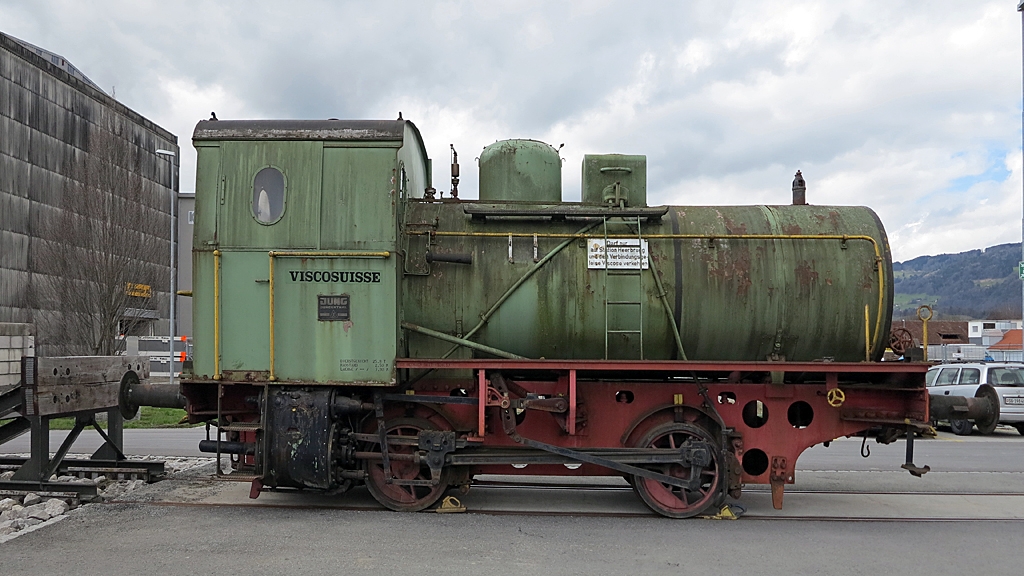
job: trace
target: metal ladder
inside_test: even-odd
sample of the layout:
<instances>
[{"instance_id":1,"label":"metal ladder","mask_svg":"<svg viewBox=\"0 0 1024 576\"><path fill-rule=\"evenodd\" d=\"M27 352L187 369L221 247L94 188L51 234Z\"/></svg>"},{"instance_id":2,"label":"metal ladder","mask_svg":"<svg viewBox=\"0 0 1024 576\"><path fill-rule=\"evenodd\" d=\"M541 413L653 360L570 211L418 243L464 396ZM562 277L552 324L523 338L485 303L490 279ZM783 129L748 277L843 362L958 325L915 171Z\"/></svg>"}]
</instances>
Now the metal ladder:
<instances>
[{"instance_id":1,"label":"metal ladder","mask_svg":"<svg viewBox=\"0 0 1024 576\"><path fill-rule=\"evenodd\" d=\"M644 359L643 346L643 265L645 261L643 254L643 239L640 226L642 218L638 215L635 219L639 255L637 268L610 268L608 255L610 251L608 229L610 218L621 218L621 222L610 223L629 226L635 221L631 218L604 216L604 233L604 246L605 269L604 284L605 310L605 346L604 359L609 359L609 336L613 334L637 335L639 343L639 359ZM636 277L636 300L610 300L609 295L609 277L623 278ZM613 327L611 321L613 307L635 307L637 323L635 327L629 326L619 326ZM629 290L623 290L620 285L617 295Z\"/></svg>"},{"instance_id":2,"label":"metal ladder","mask_svg":"<svg viewBox=\"0 0 1024 576\"><path fill-rule=\"evenodd\" d=\"M235 479L252 480L262 478L264 474L262 458L260 456L265 438L264 427L263 423L267 416L267 405L269 393L269 385L263 385L263 392L260 396L260 419L254 422L250 421L240 422L227 422L224 416L222 401L224 394L224 382L218 382L216 432L216 470L215 477L219 478L228 477ZM239 469L231 473L225 473L222 468L222 459L221 444L228 440L222 440L223 435L231 431L242 432L254 432L256 436L256 462L252 465L245 464L245 455L239 455L238 460ZM207 424L207 438L209 441L209 424ZM232 459L232 464L236 463Z\"/></svg>"}]
</instances>

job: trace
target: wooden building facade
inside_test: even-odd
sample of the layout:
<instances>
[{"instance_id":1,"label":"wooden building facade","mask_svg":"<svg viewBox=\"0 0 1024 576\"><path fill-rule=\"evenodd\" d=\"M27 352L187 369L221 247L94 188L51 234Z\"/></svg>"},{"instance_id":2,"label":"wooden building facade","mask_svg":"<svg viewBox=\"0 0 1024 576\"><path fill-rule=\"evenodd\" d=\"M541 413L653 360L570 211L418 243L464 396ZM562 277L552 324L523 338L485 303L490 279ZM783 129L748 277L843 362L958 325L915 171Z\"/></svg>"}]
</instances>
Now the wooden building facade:
<instances>
[{"instance_id":1,"label":"wooden building facade","mask_svg":"<svg viewBox=\"0 0 1024 576\"><path fill-rule=\"evenodd\" d=\"M42 297L39 288L48 279L64 273L53 265L52 244L67 240L58 224L69 210L68 195L81 188L78 166L96 154L97 142L111 143L131 152L133 181L138 183L141 201L135 203L146 211L146 225L132 231L139 242L159 243L164 249L147 260L148 288L127 282L125 288L136 291L130 314L145 321L135 324L137 333L165 334L169 308L169 296L171 201L176 198L178 151L176 136L108 96L60 56L0 33L0 322L33 323L39 355L89 352L85 341L78 350L69 350L65 340L57 351L53 329L60 326L73 298ZM108 246L82 248L103 253ZM174 155L156 153L157 149L171 151Z\"/></svg>"}]
</instances>

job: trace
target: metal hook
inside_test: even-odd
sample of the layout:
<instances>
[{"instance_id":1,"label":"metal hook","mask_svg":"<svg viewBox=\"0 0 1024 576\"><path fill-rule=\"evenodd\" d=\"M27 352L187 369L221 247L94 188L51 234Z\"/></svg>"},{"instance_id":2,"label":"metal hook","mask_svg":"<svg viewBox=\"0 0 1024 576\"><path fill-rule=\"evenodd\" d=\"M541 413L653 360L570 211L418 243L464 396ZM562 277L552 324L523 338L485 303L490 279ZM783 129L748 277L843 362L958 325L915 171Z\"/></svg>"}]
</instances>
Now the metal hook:
<instances>
[{"instance_id":1,"label":"metal hook","mask_svg":"<svg viewBox=\"0 0 1024 576\"><path fill-rule=\"evenodd\" d=\"M870 455L870 447L866 445L867 437L867 433L865 433L863 437L861 449L861 456L864 458L868 458Z\"/></svg>"}]
</instances>

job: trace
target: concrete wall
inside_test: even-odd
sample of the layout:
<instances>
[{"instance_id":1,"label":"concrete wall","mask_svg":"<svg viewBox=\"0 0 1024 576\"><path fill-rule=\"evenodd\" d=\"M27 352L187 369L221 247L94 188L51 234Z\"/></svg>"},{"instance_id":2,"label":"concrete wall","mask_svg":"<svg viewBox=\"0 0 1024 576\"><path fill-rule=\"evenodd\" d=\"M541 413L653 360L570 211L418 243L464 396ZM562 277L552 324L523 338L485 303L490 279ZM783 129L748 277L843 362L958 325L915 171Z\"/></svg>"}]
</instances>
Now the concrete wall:
<instances>
[{"instance_id":1,"label":"concrete wall","mask_svg":"<svg viewBox=\"0 0 1024 576\"><path fill-rule=\"evenodd\" d=\"M983 361L988 353L986 348L980 345L966 344L944 344L942 345L929 345L929 361L936 361L949 362L958 361Z\"/></svg>"},{"instance_id":2,"label":"concrete wall","mask_svg":"<svg viewBox=\"0 0 1024 576\"><path fill-rule=\"evenodd\" d=\"M62 193L67 187L70 166L89 152L89 142L103 132L120 135L141 151L142 161L140 168L148 205L169 217L173 166L166 158L155 154L156 149L178 150L176 137L84 81L68 73L6 35L0 34L0 248L0 322L35 323L41 356L50 353L46 348L46 335L39 327L40 311L32 306L31 287L40 267L39 243L47 224L60 214ZM164 321L153 323L155 333L165 333L169 304L169 243L165 260L153 263L163 267L167 281L153 287L153 295L145 305ZM162 229L150 232L169 242L170 221Z\"/></svg>"},{"instance_id":3,"label":"concrete wall","mask_svg":"<svg viewBox=\"0 0 1024 576\"><path fill-rule=\"evenodd\" d=\"M1007 362L1021 362L1024 355L1021 350L1009 350L1005 351L995 350L990 352L990 354L994 361Z\"/></svg>"}]
</instances>

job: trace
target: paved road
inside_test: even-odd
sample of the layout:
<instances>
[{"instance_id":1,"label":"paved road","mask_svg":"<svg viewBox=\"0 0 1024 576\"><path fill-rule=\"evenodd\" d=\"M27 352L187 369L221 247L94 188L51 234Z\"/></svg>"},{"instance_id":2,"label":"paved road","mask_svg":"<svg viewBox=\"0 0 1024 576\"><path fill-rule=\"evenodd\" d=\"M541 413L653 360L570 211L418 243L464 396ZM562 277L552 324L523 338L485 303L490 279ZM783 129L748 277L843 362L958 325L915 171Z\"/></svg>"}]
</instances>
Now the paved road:
<instances>
[{"instance_id":1,"label":"paved road","mask_svg":"<svg viewBox=\"0 0 1024 576\"><path fill-rule=\"evenodd\" d=\"M206 438L205 427L192 428L150 429L130 429L124 431L124 451L126 455L193 456L208 456L198 451L199 441ZM92 453L104 442L96 431L91 429L83 431L70 452L81 454ZM0 452L13 454L30 452L30 437L28 433L0 446ZM67 435L69 431L50 431L50 452L55 452Z\"/></svg>"},{"instance_id":2,"label":"paved road","mask_svg":"<svg viewBox=\"0 0 1024 576\"><path fill-rule=\"evenodd\" d=\"M773 511L767 490L752 486L741 501L749 510L741 521L673 521L650 515L632 492L608 478L606 490L474 487L462 500L472 512L458 515L404 514L382 511L363 488L341 496L300 493L263 493L257 501L248 499L248 484L214 481L206 469L147 486L133 495L134 503L89 505L73 512L66 519L0 545L0 559L6 574L57 574L85 566L90 573L133 576L139 572L281 574L362 573L471 574L506 573L626 574L735 573L798 574L876 574L910 570L931 575L1010 574L1020 572L1017 550L1024 548L1024 436L1006 432L988 438L944 436L919 443L918 464L930 464L936 470L921 480L897 469L903 458L904 442L889 446L871 444L872 458L861 459L859 440L842 440L809 450L798 462L797 484L787 492L785 510ZM125 431L130 452L154 454L193 450L205 430ZM938 520L909 524L901 520L914 517ZM957 518L985 518L974 522L950 522Z\"/></svg>"},{"instance_id":3,"label":"paved road","mask_svg":"<svg viewBox=\"0 0 1024 576\"><path fill-rule=\"evenodd\" d=\"M897 522L857 522L742 520L735 522L690 520L676 521L653 517L622 518L414 514L318 509L197 508L129 504L90 506L61 522L0 545L5 574L56 574L77 571L115 576L134 576L140 573L241 574L253 575L362 574L472 575L491 574L802 574L875 575L910 571L931 576L1020 573L1019 551L1024 545L1023 524L1001 522L908 524Z\"/></svg>"},{"instance_id":4,"label":"paved road","mask_svg":"<svg viewBox=\"0 0 1024 576\"><path fill-rule=\"evenodd\" d=\"M918 439L915 443L915 463L920 466L929 465L934 472L1024 472L1024 437L1012 428L1000 428L991 436L974 435L966 437L957 436L947 432L940 432L939 437L934 439ZM905 460L906 443L902 439L889 445L879 445L870 437L866 445L871 454L869 458L860 457L861 439L843 439L834 442L827 448L819 444L804 452L797 463L797 470L820 470L879 471L898 470Z\"/></svg>"}]
</instances>

